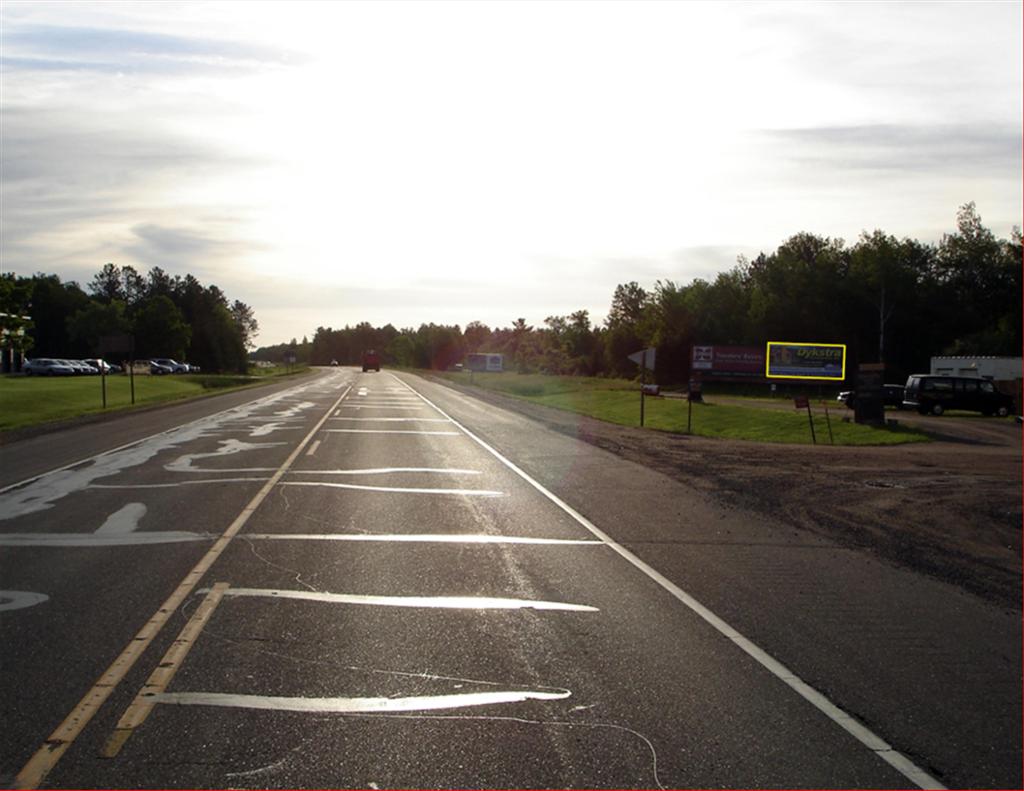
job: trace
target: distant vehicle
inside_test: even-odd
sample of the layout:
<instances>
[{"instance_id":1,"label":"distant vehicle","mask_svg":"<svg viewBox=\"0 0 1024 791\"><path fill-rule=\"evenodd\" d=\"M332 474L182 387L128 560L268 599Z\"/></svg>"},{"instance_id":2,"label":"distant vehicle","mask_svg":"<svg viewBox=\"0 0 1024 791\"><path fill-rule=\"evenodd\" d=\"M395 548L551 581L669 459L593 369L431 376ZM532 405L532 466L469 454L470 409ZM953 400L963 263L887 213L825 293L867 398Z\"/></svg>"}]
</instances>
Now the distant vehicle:
<instances>
[{"instance_id":1,"label":"distant vehicle","mask_svg":"<svg viewBox=\"0 0 1024 791\"><path fill-rule=\"evenodd\" d=\"M884 406L891 406L900 409L904 408L903 404L905 395L905 389L903 385L889 384L883 385L883 402ZM856 390L849 390L838 393L837 400L849 408L854 410L856 402Z\"/></svg>"},{"instance_id":2,"label":"distant vehicle","mask_svg":"<svg viewBox=\"0 0 1024 791\"><path fill-rule=\"evenodd\" d=\"M955 409L980 412L985 415L1007 416L1014 407L1014 398L997 390L991 381L982 378L918 374L913 374L907 379L904 407L917 410L922 414L942 415L946 410Z\"/></svg>"},{"instance_id":3,"label":"distant vehicle","mask_svg":"<svg viewBox=\"0 0 1024 791\"><path fill-rule=\"evenodd\" d=\"M89 358L82 361L95 368L96 368L98 372L109 374L120 373L122 370L121 366L114 364L108 364L105 360L98 358Z\"/></svg>"},{"instance_id":4,"label":"distant vehicle","mask_svg":"<svg viewBox=\"0 0 1024 791\"><path fill-rule=\"evenodd\" d=\"M373 350L366 350L362 356L362 371L366 372L371 369L380 372L380 359L378 353Z\"/></svg>"},{"instance_id":5,"label":"distant vehicle","mask_svg":"<svg viewBox=\"0 0 1024 791\"><path fill-rule=\"evenodd\" d=\"M150 362L169 369L171 373L190 373L190 366L185 363L181 363L169 358L153 358Z\"/></svg>"},{"instance_id":6,"label":"distant vehicle","mask_svg":"<svg viewBox=\"0 0 1024 791\"><path fill-rule=\"evenodd\" d=\"M333 366L337 366L340 364L339 363L337 359L333 359L330 361L330 365Z\"/></svg>"},{"instance_id":7,"label":"distant vehicle","mask_svg":"<svg viewBox=\"0 0 1024 791\"><path fill-rule=\"evenodd\" d=\"M75 373L74 369L60 361L50 358L36 358L26 361L23 367L23 371L26 375L69 376Z\"/></svg>"},{"instance_id":8,"label":"distant vehicle","mask_svg":"<svg viewBox=\"0 0 1024 791\"><path fill-rule=\"evenodd\" d=\"M174 370L168 366L162 365L154 360L149 360L149 371L151 375L165 375L174 373Z\"/></svg>"},{"instance_id":9,"label":"distant vehicle","mask_svg":"<svg viewBox=\"0 0 1024 791\"><path fill-rule=\"evenodd\" d=\"M80 360L66 359L57 360L73 369L74 374L79 375L84 375L98 373L98 370L92 368Z\"/></svg>"}]
</instances>

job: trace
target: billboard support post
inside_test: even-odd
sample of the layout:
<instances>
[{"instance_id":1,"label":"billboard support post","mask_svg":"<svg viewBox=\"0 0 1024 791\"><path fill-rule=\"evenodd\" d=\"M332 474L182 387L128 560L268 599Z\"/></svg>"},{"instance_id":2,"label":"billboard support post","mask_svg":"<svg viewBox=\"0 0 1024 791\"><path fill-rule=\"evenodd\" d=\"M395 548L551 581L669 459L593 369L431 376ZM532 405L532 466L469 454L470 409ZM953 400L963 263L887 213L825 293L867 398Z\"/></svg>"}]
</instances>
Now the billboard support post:
<instances>
[{"instance_id":1,"label":"billboard support post","mask_svg":"<svg viewBox=\"0 0 1024 791\"><path fill-rule=\"evenodd\" d=\"M646 370L647 352L645 348L642 353L641 372L641 383L640 416L640 427L644 427L645 419L645 396Z\"/></svg>"}]
</instances>

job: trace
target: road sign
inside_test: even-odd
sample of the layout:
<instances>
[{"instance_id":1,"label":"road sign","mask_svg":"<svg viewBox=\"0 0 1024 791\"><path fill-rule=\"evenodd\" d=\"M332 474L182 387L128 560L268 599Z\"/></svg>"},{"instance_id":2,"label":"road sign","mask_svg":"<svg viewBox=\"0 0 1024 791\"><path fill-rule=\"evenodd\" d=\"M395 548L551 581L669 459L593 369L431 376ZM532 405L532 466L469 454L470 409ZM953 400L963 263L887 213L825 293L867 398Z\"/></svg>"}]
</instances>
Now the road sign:
<instances>
[{"instance_id":1,"label":"road sign","mask_svg":"<svg viewBox=\"0 0 1024 791\"><path fill-rule=\"evenodd\" d=\"M794 397L794 402L795 408L799 409L808 407L808 397L804 395Z\"/></svg>"},{"instance_id":2,"label":"road sign","mask_svg":"<svg viewBox=\"0 0 1024 791\"><path fill-rule=\"evenodd\" d=\"M649 370L655 370L655 366L656 348L651 347L644 350L639 351L632 354L628 355L628 359L639 365L646 367Z\"/></svg>"},{"instance_id":3,"label":"road sign","mask_svg":"<svg viewBox=\"0 0 1024 791\"><path fill-rule=\"evenodd\" d=\"M842 381L845 377L845 344L815 343L768 342L766 355L767 361L766 377L771 378L785 378Z\"/></svg>"}]
</instances>

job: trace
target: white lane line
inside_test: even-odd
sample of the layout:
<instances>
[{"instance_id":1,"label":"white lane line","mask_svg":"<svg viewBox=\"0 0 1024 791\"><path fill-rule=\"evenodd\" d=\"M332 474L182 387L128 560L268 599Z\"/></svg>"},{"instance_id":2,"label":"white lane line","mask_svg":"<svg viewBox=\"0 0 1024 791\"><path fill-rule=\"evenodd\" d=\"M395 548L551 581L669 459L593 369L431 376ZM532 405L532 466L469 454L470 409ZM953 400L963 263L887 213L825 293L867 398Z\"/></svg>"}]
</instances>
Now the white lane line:
<instances>
[{"instance_id":1,"label":"white lane line","mask_svg":"<svg viewBox=\"0 0 1024 791\"><path fill-rule=\"evenodd\" d=\"M443 416L448 418L464 433L618 554L659 585L822 713L894 769L921 789L946 789L943 785L876 734L801 679L792 671L745 637L688 593L610 537L577 511L543 486L524 471L405 382L389 374Z\"/></svg>"},{"instance_id":2,"label":"white lane line","mask_svg":"<svg viewBox=\"0 0 1024 791\"><path fill-rule=\"evenodd\" d=\"M507 496L505 492L487 490L465 489L447 489L375 486L326 482L300 481L281 481L278 485L287 486L298 486L334 488L391 493L431 494L442 495L452 495L472 497L483 497L490 498Z\"/></svg>"},{"instance_id":3,"label":"white lane line","mask_svg":"<svg viewBox=\"0 0 1024 791\"><path fill-rule=\"evenodd\" d=\"M450 468L390 467L385 468L343 469L297 470L288 470L289 474L353 475L373 475L399 473L427 473L449 475L481 475L479 471L474 470Z\"/></svg>"},{"instance_id":4,"label":"white lane line","mask_svg":"<svg viewBox=\"0 0 1024 791\"><path fill-rule=\"evenodd\" d=\"M592 539L561 539L485 534L245 534L245 538L251 540L287 540L373 542L422 543L511 544L538 545L559 545L572 546L586 545L598 547L604 546L603 542Z\"/></svg>"},{"instance_id":5,"label":"white lane line","mask_svg":"<svg viewBox=\"0 0 1024 791\"><path fill-rule=\"evenodd\" d=\"M211 540L218 537L214 534L209 534L180 531L137 531L123 534L71 533L0 533L0 547L99 547L136 546Z\"/></svg>"},{"instance_id":6,"label":"white lane line","mask_svg":"<svg viewBox=\"0 0 1024 791\"><path fill-rule=\"evenodd\" d=\"M344 604L437 609L507 610L520 609L583 612L599 612L598 608L587 605L525 599L473 596L392 596L332 593L300 590L229 588L223 593L227 597L251 597L313 601L338 604Z\"/></svg>"},{"instance_id":7,"label":"white lane line","mask_svg":"<svg viewBox=\"0 0 1024 791\"><path fill-rule=\"evenodd\" d=\"M386 406L370 407L358 404L342 404L338 409L353 409L357 410L368 409L406 410L424 411L424 407L420 406Z\"/></svg>"},{"instance_id":8,"label":"white lane line","mask_svg":"<svg viewBox=\"0 0 1024 791\"><path fill-rule=\"evenodd\" d=\"M221 693L191 692L163 693L154 697L155 702L162 704L211 706L301 712L328 713L386 713L436 710L521 702L528 700L558 700L568 698L571 693L567 690L562 692L506 691L395 698L347 697L319 698L248 695Z\"/></svg>"},{"instance_id":9,"label":"white lane line","mask_svg":"<svg viewBox=\"0 0 1024 791\"><path fill-rule=\"evenodd\" d=\"M315 440L310 447L306 454L307 456L311 456L315 455L316 451L321 444L322 440Z\"/></svg>"},{"instance_id":10,"label":"white lane line","mask_svg":"<svg viewBox=\"0 0 1024 791\"><path fill-rule=\"evenodd\" d=\"M448 419L436 418L410 417L333 417L329 420L336 421L381 423L379 422L396 423L449 423Z\"/></svg>"},{"instance_id":11,"label":"white lane line","mask_svg":"<svg viewBox=\"0 0 1024 791\"><path fill-rule=\"evenodd\" d=\"M325 431L329 433L353 433L376 434L394 434L448 436L462 436L459 432L451 431L404 430L378 429L326 429Z\"/></svg>"}]
</instances>

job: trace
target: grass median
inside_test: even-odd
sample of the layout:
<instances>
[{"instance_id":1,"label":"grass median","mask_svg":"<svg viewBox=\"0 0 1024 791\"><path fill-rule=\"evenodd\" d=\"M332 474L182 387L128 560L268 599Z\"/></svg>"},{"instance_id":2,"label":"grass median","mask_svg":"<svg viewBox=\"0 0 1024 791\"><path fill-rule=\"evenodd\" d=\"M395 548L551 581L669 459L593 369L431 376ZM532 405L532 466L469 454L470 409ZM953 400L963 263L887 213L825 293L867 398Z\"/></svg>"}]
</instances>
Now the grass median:
<instances>
[{"instance_id":1,"label":"grass median","mask_svg":"<svg viewBox=\"0 0 1024 791\"><path fill-rule=\"evenodd\" d=\"M0 431L17 429L99 413L115 412L133 408L129 376L121 374L106 377L106 410L102 403L102 385L100 376L66 377L32 377L13 375L0 377ZM267 382L276 377L272 375L255 376L206 374L161 375L139 375L134 377L135 407L199 397L216 391L225 392ZM282 372L276 376L296 375L309 369L304 367Z\"/></svg>"},{"instance_id":2,"label":"grass median","mask_svg":"<svg viewBox=\"0 0 1024 791\"><path fill-rule=\"evenodd\" d=\"M511 373L470 375L463 372L440 374L454 383L477 386L547 406L574 412L621 425L639 426L639 384L627 380ZM694 403L692 407L691 432L698 436L793 444L811 444L812 438L806 410L781 410L718 404L711 399L708 403ZM873 427L844 421L834 412L831 417L832 438L837 445L885 445L930 441L926 433L904 426ZM689 403L683 398L647 397L645 404L645 427L675 433L687 433ZM815 412L814 427L819 445L830 443L829 429L824 414Z\"/></svg>"}]
</instances>

